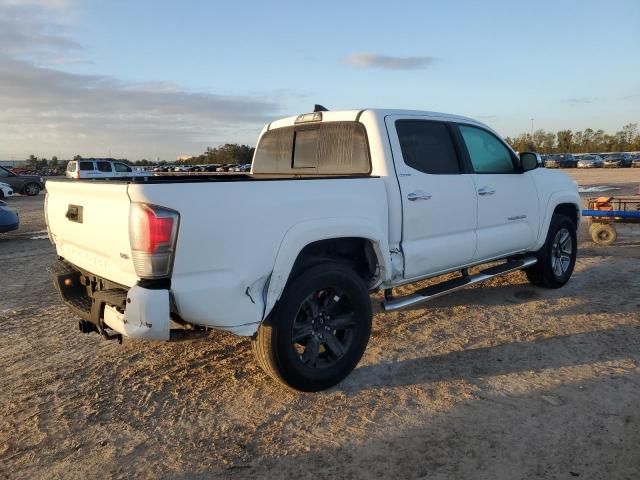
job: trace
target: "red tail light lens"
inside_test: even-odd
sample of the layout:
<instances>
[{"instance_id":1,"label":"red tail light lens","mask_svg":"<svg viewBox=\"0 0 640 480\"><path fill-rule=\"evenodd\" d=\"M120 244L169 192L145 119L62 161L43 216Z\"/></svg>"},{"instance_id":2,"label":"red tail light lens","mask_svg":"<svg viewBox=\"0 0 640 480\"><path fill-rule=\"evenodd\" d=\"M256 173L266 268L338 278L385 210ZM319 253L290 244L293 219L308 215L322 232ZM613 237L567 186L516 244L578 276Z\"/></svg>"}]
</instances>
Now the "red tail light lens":
<instances>
[{"instance_id":1,"label":"red tail light lens","mask_svg":"<svg viewBox=\"0 0 640 480\"><path fill-rule=\"evenodd\" d=\"M142 278L161 278L170 275L178 227L179 216L177 212L162 207L132 202L129 221L130 241L134 265L137 275Z\"/></svg>"}]
</instances>

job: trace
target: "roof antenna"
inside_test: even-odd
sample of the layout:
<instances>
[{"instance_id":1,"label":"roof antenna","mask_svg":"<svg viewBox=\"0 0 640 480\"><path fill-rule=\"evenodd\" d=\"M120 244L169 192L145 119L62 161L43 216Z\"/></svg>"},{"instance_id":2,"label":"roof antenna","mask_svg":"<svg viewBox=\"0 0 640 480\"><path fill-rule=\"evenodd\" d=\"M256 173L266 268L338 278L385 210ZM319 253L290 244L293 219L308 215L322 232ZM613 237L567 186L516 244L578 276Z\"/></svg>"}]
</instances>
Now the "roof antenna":
<instances>
[{"instance_id":1,"label":"roof antenna","mask_svg":"<svg viewBox=\"0 0 640 480\"><path fill-rule=\"evenodd\" d=\"M327 111L329 110L325 107L319 104L316 104L315 103L313 112L322 112Z\"/></svg>"}]
</instances>

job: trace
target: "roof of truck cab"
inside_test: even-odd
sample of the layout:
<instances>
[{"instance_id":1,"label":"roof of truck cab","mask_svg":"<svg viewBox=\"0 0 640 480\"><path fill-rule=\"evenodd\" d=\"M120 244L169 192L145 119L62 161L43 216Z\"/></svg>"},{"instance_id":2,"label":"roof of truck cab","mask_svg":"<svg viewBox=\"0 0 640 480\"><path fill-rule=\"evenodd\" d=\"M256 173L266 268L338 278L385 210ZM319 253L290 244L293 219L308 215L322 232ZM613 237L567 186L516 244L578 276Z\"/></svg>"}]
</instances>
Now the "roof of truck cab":
<instances>
[{"instance_id":1,"label":"roof of truck cab","mask_svg":"<svg viewBox=\"0 0 640 480\"><path fill-rule=\"evenodd\" d=\"M322 121L355 121L358 117L364 113L371 113L380 118L383 118L391 115L412 116L429 117L444 121L451 121L469 123L485 126L482 122L464 116L439 112L417 110L364 108L365 109L337 110L322 111ZM290 126L294 124L299 115L295 115L273 121L265 127L265 130ZM301 112L301 114L308 113L313 112Z\"/></svg>"}]
</instances>

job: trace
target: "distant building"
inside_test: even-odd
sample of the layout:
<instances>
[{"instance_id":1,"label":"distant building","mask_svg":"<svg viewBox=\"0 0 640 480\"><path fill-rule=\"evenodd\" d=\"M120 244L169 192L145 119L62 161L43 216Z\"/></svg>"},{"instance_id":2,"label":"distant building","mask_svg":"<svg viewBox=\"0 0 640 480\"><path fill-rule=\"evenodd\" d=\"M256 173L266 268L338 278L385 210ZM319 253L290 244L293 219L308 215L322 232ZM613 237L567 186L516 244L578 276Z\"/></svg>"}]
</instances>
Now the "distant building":
<instances>
[{"instance_id":1,"label":"distant building","mask_svg":"<svg viewBox=\"0 0 640 480\"><path fill-rule=\"evenodd\" d=\"M178 161L182 161L187 160L193 157L193 155L180 155L182 156L177 156L176 159Z\"/></svg>"}]
</instances>

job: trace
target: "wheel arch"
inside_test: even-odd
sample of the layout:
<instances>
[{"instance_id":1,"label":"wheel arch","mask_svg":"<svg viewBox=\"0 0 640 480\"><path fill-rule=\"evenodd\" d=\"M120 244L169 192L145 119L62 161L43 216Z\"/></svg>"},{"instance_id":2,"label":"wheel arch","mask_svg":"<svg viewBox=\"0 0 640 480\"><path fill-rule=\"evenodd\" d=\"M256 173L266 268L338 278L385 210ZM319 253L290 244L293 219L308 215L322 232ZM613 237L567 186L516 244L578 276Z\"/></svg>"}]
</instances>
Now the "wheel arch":
<instances>
[{"instance_id":1,"label":"wheel arch","mask_svg":"<svg viewBox=\"0 0 640 480\"><path fill-rule=\"evenodd\" d=\"M552 215L561 214L567 216L574 224L576 228L579 226L580 218L580 207L573 203L561 203L556 205L553 211Z\"/></svg>"},{"instance_id":2,"label":"wheel arch","mask_svg":"<svg viewBox=\"0 0 640 480\"><path fill-rule=\"evenodd\" d=\"M545 214L541 224L537 241L533 250L538 250L544 245L553 215L558 214L563 214L570 218L578 229L581 219L580 198L577 192L574 194L556 194L550 197L545 210Z\"/></svg>"},{"instance_id":3,"label":"wheel arch","mask_svg":"<svg viewBox=\"0 0 640 480\"><path fill-rule=\"evenodd\" d=\"M351 263L371 289L383 282L391 270L389 251L386 238L387 234L365 219L328 219L301 223L291 228L286 234L277 253L275 263L267 285L263 320L267 317L281 296L287 283L296 272L327 259L336 259Z\"/></svg>"}]
</instances>

